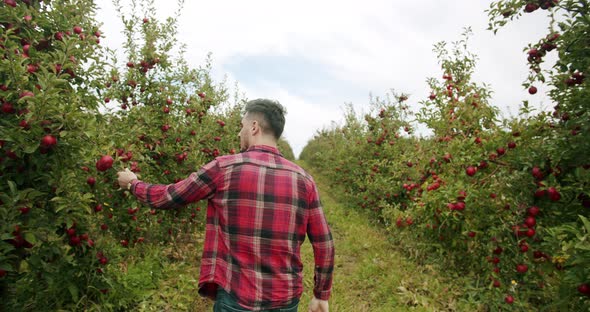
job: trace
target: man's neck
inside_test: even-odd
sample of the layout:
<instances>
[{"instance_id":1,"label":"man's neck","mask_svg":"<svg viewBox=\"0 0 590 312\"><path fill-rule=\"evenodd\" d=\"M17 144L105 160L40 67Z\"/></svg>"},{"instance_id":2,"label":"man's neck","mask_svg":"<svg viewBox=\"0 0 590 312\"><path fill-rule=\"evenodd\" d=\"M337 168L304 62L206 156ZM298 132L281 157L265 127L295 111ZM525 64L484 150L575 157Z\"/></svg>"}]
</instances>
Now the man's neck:
<instances>
[{"instance_id":1,"label":"man's neck","mask_svg":"<svg viewBox=\"0 0 590 312\"><path fill-rule=\"evenodd\" d=\"M261 137L259 139L255 140L254 141L252 145L264 145L276 148L278 148L276 140L273 139L275 138Z\"/></svg>"}]
</instances>

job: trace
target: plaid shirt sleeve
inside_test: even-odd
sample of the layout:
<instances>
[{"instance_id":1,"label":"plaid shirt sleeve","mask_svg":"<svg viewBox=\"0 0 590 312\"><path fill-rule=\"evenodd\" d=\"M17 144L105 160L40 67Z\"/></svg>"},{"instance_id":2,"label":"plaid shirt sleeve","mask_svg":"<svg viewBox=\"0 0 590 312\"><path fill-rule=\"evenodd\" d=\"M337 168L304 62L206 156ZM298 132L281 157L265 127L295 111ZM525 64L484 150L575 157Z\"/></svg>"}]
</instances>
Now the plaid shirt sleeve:
<instances>
[{"instance_id":1,"label":"plaid shirt sleeve","mask_svg":"<svg viewBox=\"0 0 590 312\"><path fill-rule=\"evenodd\" d=\"M150 184L138 180L134 180L131 185L131 191L139 201L153 208L160 209L168 209L179 208L187 204L212 196L216 189L216 183L220 170L217 161L215 160L203 166L199 171L193 173L187 178L176 183L167 185L159 184Z\"/></svg>"},{"instance_id":2,"label":"plaid shirt sleeve","mask_svg":"<svg viewBox=\"0 0 590 312\"><path fill-rule=\"evenodd\" d=\"M332 236L320 202L318 193L314 182L312 183L309 201L308 218L307 234L313 247L315 264L314 277L314 296L319 299L324 300L328 300L331 293L334 264L334 245Z\"/></svg>"}]
</instances>

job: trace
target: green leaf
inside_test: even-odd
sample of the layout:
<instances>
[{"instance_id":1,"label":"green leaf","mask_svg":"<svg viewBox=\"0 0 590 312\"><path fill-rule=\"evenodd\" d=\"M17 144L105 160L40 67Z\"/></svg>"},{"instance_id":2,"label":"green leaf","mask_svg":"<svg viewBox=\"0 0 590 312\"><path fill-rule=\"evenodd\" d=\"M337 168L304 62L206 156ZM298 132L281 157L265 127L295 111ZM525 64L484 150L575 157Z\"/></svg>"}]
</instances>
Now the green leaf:
<instances>
[{"instance_id":1,"label":"green leaf","mask_svg":"<svg viewBox=\"0 0 590 312\"><path fill-rule=\"evenodd\" d=\"M25 199L31 199L31 200L35 199L39 197L42 197L46 194L35 189L30 188L25 190L21 193L23 193L22 198Z\"/></svg>"},{"instance_id":2,"label":"green leaf","mask_svg":"<svg viewBox=\"0 0 590 312\"><path fill-rule=\"evenodd\" d=\"M31 154L35 152L38 148L40 144L41 143L37 143L37 144L26 146L23 151L27 154Z\"/></svg>"},{"instance_id":3,"label":"green leaf","mask_svg":"<svg viewBox=\"0 0 590 312\"><path fill-rule=\"evenodd\" d=\"M78 300L78 288L73 284L69 284L68 287L68 289L71 295L74 302L77 302Z\"/></svg>"},{"instance_id":4,"label":"green leaf","mask_svg":"<svg viewBox=\"0 0 590 312\"><path fill-rule=\"evenodd\" d=\"M60 201L64 198L57 196L56 196L52 198L51 197L50 201Z\"/></svg>"},{"instance_id":5,"label":"green leaf","mask_svg":"<svg viewBox=\"0 0 590 312\"><path fill-rule=\"evenodd\" d=\"M55 210L56 214L57 213L68 207L66 204L61 204L63 205L59 205Z\"/></svg>"},{"instance_id":6,"label":"green leaf","mask_svg":"<svg viewBox=\"0 0 590 312\"><path fill-rule=\"evenodd\" d=\"M590 221L585 217L581 215L579 215L580 218L584 224L585 229L587 233L590 233Z\"/></svg>"},{"instance_id":7,"label":"green leaf","mask_svg":"<svg viewBox=\"0 0 590 312\"><path fill-rule=\"evenodd\" d=\"M25 232L23 236L24 236L24 239L34 245L38 242L37 238L36 237L33 233L29 232Z\"/></svg>"},{"instance_id":8,"label":"green leaf","mask_svg":"<svg viewBox=\"0 0 590 312\"><path fill-rule=\"evenodd\" d=\"M575 245L575 248L581 250L590 251L590 244L586 243L587 244L580 243Z\"/></svg>"},{"instance_id":9,"label":"green leaf","mask_svg":"<svg viewBox=\"0 0 590 312\"><path fill-rule=\"evenodd\" d=\"M26 260L22 260L19 265L19 273L29 272L30 270L28 262Z\"/></svg>"},{"instance_id":10,"label":"green leaf","mask_svg":"<svg viewBox=\"0 0 590 312\"><path fill-rule=\"evenodd\" d=\"M17 184L13 181L8 180L10 181L6 182L8 183L10 190L13 196L15 196L17 192L16 185Z\"/></svg>"}]
</instances>

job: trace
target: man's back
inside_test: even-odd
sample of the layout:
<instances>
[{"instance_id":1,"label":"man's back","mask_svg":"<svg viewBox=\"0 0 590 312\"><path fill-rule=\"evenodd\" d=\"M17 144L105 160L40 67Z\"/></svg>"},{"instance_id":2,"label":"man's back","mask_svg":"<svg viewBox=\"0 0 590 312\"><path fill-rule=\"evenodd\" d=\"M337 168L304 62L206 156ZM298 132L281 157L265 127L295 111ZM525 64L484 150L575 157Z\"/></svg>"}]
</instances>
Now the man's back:
<instances>
[{"instance_id":1,"label":"man's back","mask_svg":"<svg viewBox=\"0 0 590 312\"><path fill-rule=\"evenodd\" d=\"M293 300L300 297L302 292L302 265L300 257L300 247L304 240L310 221L323 225L321 229L314 225L312 241L331 242L331 235L322 213L313 179L303 169L282 157L276 148L265 146L254 146L243 153L216 158L219 169L216 193L210 198L207 214L206 239L202 262L200 284L204 295L215 296L209 292L214 288L207 284L214 283L219 285L236 298L241 305L252 309L263 308L267 309L287 305ZM327 249L317 245L319 254L334 252L328 244ZM327 261L325 270L331 270L333 263ZM331 259L330 254L319 258Z\"/></svg>"},{"instance_id":2,"label":"man's back","mask_svg":"<svg viewBox=\"0 0 590 312\"><path fill-rule=\"evenodd\" d=\"M118 173L118 182L121 187L128 189L142 202L154 208L163 209L180 208L190 203L208 198L206 233L199 283L199 293L214 299L219 293L220 299L213 308L217 312L224 304L230 310L241 306L253 311L276 308L293 310L297 309L302 289L302 265L300 257L300 247L307 234L313 247L315 260L314 297L310 303L310 311L328 312L334 264L334 246L330 230L323 213L314 181L304 170L282 157L276 147L284 128L286 111L280 103L265 99L256 99L246 103L239 133L241 154L219 157L178 183L167 185L154 185L140 181L135 174L127 169Z\"/></svg>"}]
</instances>

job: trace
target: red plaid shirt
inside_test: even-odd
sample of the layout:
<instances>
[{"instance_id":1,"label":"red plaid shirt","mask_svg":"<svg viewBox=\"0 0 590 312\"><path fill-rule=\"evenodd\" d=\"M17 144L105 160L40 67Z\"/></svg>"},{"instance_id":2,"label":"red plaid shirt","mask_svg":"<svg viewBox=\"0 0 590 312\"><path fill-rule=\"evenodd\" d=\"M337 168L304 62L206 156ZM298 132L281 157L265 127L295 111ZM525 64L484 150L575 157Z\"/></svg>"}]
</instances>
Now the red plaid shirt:
<instances>
[{"instance_id":1,"label":"red plaid shirt","mask_svg":"<svg viewBox=\"0 0 590 312\"><path fill-rule=\"evenodd\" d=\"M219 157L207 164L184 180L172 185L152 185L136 180L132 182L131 192L142 202L152 207L163 209L177 208L202 199L208 199L206 233L199 278L199 293L214 299L218 285L236 298L241 305L252 310L272 309L290 304L301 296L303 290L300 248L307 234L313 246L315 262L314 294L318 299L328 300L331 290L334 261L334 246L331 233L323 212L315 184L311 176L298 166L282 157L277 148L261 145L251 147L244 153Z\"/></svg>"}]
</instances>

